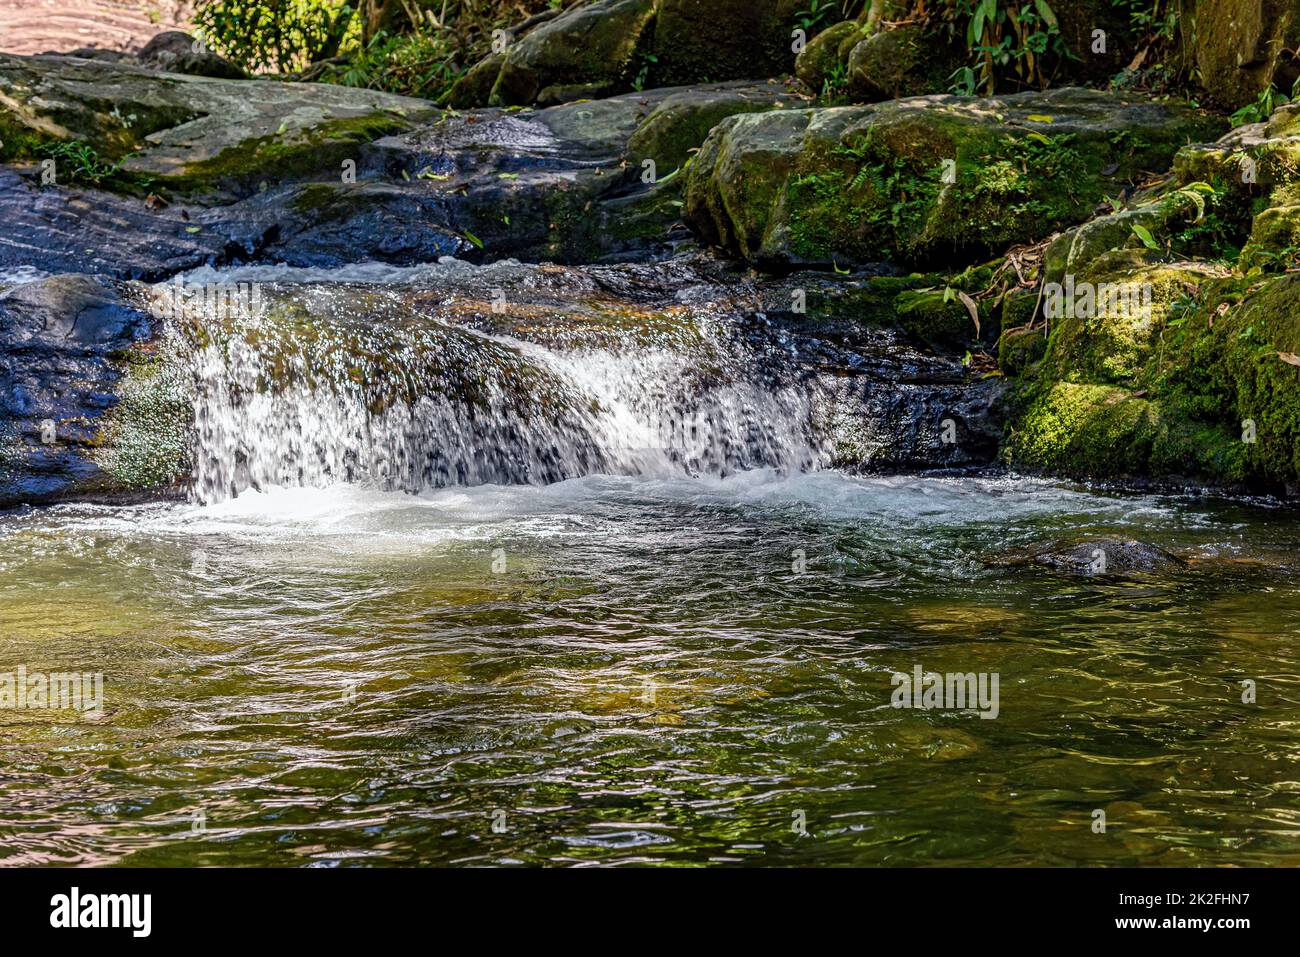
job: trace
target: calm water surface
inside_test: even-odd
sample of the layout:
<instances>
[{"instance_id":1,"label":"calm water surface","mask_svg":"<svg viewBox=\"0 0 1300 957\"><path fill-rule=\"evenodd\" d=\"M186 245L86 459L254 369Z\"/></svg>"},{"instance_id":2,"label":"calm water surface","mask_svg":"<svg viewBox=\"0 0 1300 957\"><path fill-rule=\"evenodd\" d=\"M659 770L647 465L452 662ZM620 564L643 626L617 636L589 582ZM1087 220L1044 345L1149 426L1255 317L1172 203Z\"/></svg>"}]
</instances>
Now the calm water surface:
<instances>
[{"instance_id":1,"label":"calm water surface","mask_svg":"<svg viewBox=\"0 0 1300 957\"><path fill-rule=\"evenodd\" d=\"M1179 865L1300 864L1300 592L1295 573L1300 525L1287 509L1180 498L1116 497L1017 479L852 479L829 472L786 478L759 471L719 480L588 477L545 488L483 487L408 495L348 487L250 492L222 505L68 506L0 514L0 670L103 672L106 708L97 719L67 711L0 710L0 864L258 865L503 864ZM1099 576L984 564L988 555L1029 542L1085 535L1139 537L1192 560L1172 571ZM996 672L1000 677L1000 716L890 708L891 672ZM1242 703L1242 680L1257 682L1257 703ZM1106 811L1106 834L1092 831L1094 809Z\"/></svg>"}]
</instances>

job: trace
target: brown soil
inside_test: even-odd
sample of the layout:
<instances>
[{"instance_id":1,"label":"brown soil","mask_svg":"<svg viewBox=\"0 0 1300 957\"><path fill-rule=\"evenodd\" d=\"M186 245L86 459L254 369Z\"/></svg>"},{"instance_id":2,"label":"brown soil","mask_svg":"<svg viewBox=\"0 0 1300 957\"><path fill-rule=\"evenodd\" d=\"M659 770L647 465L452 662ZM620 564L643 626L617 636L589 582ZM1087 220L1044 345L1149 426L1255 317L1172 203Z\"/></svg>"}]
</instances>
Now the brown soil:
<instances>
[{"instance_id":1,"label":"brown soil","mask_svg":"<svg viewBox=\"0 0 1300 957\"><path fill-rule=\"evenodd\" d=\"M135 52L157 33L172 29L185 29L191 13L192 0L0 0L0 51L19 54L62 52L89 46Z\"/></svg>"}]
</instances>

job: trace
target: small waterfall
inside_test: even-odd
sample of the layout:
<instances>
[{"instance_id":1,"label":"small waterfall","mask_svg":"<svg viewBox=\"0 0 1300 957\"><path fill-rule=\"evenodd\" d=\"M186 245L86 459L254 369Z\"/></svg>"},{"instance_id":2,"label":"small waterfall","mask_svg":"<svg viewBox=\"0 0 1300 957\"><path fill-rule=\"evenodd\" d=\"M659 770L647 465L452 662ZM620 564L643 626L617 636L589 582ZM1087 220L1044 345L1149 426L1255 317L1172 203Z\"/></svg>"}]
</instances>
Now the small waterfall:
<instances>
[{"instance_id":1,"label":"small waterfall","mask_svg":"<svg viewBox=\"0 0 1300 957\"><path fill-rule=\"evenodd\" d=\"M446 485L545 484L592 473L723 475L745 468L812 469L827 457L814 434L809 389L775 336L708 309L675 307L656 315L657 332L580 322L557 338L551 327L574 318L552 304L505 318L455 295L432 308L414 308L409 290L339 283L267 284L259 286L255 305L248 295L190 295L181 306L173 286L155 287L194 380L193 495L202 502L220 501L250 488L361 483L413 492Z\"/></svg>"}]
</instances>

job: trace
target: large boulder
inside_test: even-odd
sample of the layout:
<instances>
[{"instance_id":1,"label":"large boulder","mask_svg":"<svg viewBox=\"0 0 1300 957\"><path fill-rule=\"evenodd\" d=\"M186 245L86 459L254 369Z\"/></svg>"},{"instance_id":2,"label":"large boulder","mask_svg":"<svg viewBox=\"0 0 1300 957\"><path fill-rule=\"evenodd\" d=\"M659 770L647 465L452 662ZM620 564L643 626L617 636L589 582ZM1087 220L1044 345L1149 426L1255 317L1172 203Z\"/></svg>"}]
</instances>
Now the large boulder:
<instances>
[{"instance_id":1,"label":"large boulder","mask_svg":"<svg viewBox=\"0 0 1300 957\"><path fill-rule=\"evenodd\" d=\"M945 92L950 85L950 75L959 63L958 56L944 39L928 31L922 24L904 24L895 29L882 30L857 42L852 48L846 63L847 85L855 98L868 101Z\"/></svg>"},{"instance_id":2,"label":"large boulder","mask_svg":"<svg viewBox=\"0 0 1300 957\"><path fill-rule=\"evenodd\" d=\"M655 0L596 0L592 3L576 5L507 46L489 98L492 105L539 104L545 105L583 98L596 98L628 88L635 76L635 56L642 45L642 35L651 24L655 13Z\"/></svg>"},{"instance_id":3,"label":"large boulder","mask_svg":"<svg viewBox=\"0 0 1300 957\"><path fill-rule=\"evenodd\" d=\"M1239 128L1216 142L1185 147L1178 155L1173 176L1130 197L1126 204L1058 237L1044 250L1042 316L1036 327L1004 330L1003 339L1048 335L1038 358L1013 370L1020 402L1006 456L1018 468L1088 479L1128 479L1176 486L1211 485L1295 495L1300 488L1300 285L1295 274L1300 206L1294 183L1294 163L1300 152L1297 113L1288 107L1265 123Z\"/></svg>"},{"instance_id":4,"label":"large boulder","mask_svg":"<svg viewBox=\"0 0 1300 957\"><path fill-rule=\"evenodd\" d=\"M1198 0L1190 24L1193 30L1194 52L1202 86L1211 102L1226 109L1236 109L1254 100L1272 85L1280 55L1300 22L1300 4L1295 0Z\"/></svg>"},{"instance_id":5,"label":"large boulder","mask_svg":"<svg viewBox=\"0 0 1300 957\"><path fill-rule=\"evenodd\" d=\"M243 79L247 76L241 68L213 52L194 37L182 31L166 31L156 35L136 55L140 65L166 72L230 79Z\"/></svg>"},{"instance_id":6,"label":"large boulder","mask_svg":"<svg viewBox=\"0 0 1300 957\"><path fill-rule=\"evenodd\" d=\"M511 40L504 51L494 52L467 71L451 89L446 103L458 109L489 105L549 105L643 89L734 80L781 77L794 70L795 33L804 0L586 0L548 19L532 18L507 31Z\"/></svg>"},{"instance_id":7,"label":"large boulder","mask_svg":"<svg viewBox=\"0 0 1300 957\"><path fill-rule=\"evenodd\" d=\"M687 222L702 239L765 266L853 261L970 262L1087 219L1100 199L1150 170L1165 169L1180 145L1222 131L1224 121L1181 105L1088 90L1066 88L992 98L927 96L875 105L730 117L713 128L690 171L686 200Z\"/></svg>"},{"instance_id":8,"label":"large boulder","mask_svg":"<svg viewBox=\"0 0 1300 957\"><path fill-rule=\"evenodd\" d=\"M846 77L846 58L840 50L846 45L850 48L864 38L861 25L851 20L837 23L823 30L808 40L806 46L797 56L795 70L797 76L812 93L820 93L829 81L833 85Z\"/></svg>"}]
</instances>

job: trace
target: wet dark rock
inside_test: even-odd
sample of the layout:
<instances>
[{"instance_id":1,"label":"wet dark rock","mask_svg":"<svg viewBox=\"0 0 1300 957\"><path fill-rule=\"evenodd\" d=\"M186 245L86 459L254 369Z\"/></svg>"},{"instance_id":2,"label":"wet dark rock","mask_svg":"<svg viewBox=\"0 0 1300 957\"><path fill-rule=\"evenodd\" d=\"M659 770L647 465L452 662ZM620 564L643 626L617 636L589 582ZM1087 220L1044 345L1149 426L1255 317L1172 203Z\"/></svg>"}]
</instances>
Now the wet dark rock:
<instances>
[{"instance_id":1,"label":"wet dark rock","mask_svg":"<svg viewBox=\"0 0 1300 957\"><path fill-rule=\"evenodd\" d=\"M111 412L119 403L125 378L129 376L129 352L152 337L156 323L122 283L84 276L58 276L0 294L0 474L0 506L75 498L94 499L128 490L118 467L126 460L105 456L105 432ZM161 447L167 439L160 433L151 438Z\"/></svg>"},{"instance_id":2,"label":"wet dark rock","mask_svg":"<svg viewBox=\"0 0 1300 957\"><path fill-rule=\"evenodd\" d=\"M0 272L29 266L45 273L77 272L118 278L161 279L177 271L230 259L231 234L201 228L197 220L183 218L183 207L173 206L158 211L150 210L142 199L77 188L41 188L36 170L25 176L13 169L0 168L0 260Z\"/></svg>"}]
</instances>

